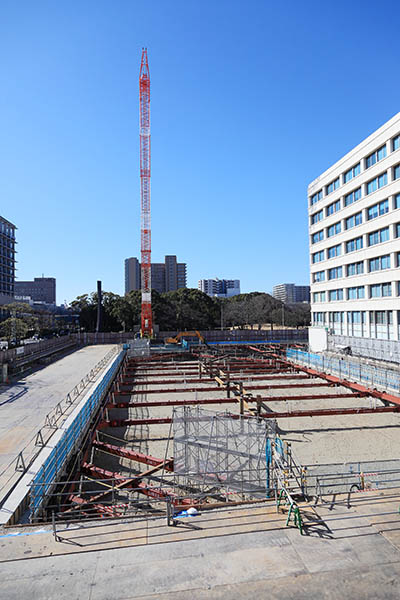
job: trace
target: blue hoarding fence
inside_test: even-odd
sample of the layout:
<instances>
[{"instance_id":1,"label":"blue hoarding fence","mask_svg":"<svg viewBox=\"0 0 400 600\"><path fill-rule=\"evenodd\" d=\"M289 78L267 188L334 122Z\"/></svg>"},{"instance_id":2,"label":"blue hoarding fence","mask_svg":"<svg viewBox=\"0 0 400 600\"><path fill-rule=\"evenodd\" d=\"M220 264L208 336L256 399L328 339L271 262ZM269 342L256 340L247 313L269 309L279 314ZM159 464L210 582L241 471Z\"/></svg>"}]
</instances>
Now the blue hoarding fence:
<instances>
[{"instance_id":1,"label":"blue hoarding fence","mask_svg":"<svg viewBox=\"0 0 400 600\"><path fill-rule=\"evenodd\" d=\"M380 389L383 391L389 391L400 394L400 371L393 369L364 363L360 360L356 360L343 357L327 356L323 354L315 354L295 349L288 349L285 356L291 361L298 364L312 368L318 371L338 376L341 379L360 383L366 387Z\"/></svg>"}]
</instances>

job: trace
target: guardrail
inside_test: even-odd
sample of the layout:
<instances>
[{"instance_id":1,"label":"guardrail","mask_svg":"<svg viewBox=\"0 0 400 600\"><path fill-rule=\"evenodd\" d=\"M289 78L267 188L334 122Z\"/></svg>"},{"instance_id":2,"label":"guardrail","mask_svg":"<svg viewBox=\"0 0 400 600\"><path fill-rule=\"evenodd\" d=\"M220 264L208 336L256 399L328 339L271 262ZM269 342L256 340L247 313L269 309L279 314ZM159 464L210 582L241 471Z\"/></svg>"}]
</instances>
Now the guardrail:
<instances>
[{"instance_id":1,"label":"guardrail","mask_svg":"<svg viewBox=\"0 0 400 600\"><path fill-rule=\"evenodd\" d=\"M380 389L384 391L390 391L400 394L400 371L398 370L366 364L359 360L349 359L346 357L333 357L320 354L314 354L294 349L288 349L286 352L287 359L295 363L309 367L321 372L336 375L341 379L360 383L370 388Z\"/></svg>"},{"instance_id":2,"label":"guardrail","mask_svg":"<svg viewBox=\"0 0 400 600\"><path fill-rule=\"evenodd\" d=\"M32 358L36 355L40 355L45 353L49 353L69 346L78 344L79 342L76 336L62 336L64 337L50 340L45 340L17 347L12 349L0 351L0 364L5 363L17 363L23 359Z\"/></svg>"},{"instance_id":3,"label":"guardrail","mask_svg":"<svg viewBox=\"0 0 400 600\"><path fill-rule=\"evenodd\" d=\"M94 379L101 370L120 349L114 347L111 351L91 369L74 387L45 417L43 426L37 431L31 439L15 458L6 466L0 474L0 479L5 480L0 489L0 497L3 503L5 497L5 493L11 485L15 485L20 478L25 474L38 455L42 447L47 444L50 439L65 421L66 414L71 412L81 395L88 385L94 381Z\"/></svg>"},{"instance_id":4,"label":"guardrail","mask_svg":"<svg viewBox=\"0 0 400 600\"><path fill-rule=\"evenodd\" d=\"M41 508L44 499L55 484L57 478L63 471L66 464L72 453L76 452L90 422L95 412L99 407L107 392L111 383L121 364L126 354L126 349L120 349L118 355L77 415L65 430L60 440L57 442L52 451L39 470L37 474L33 479L31 484L30 505L31 519L34 519Z\"/></svg>"}]
</instances>

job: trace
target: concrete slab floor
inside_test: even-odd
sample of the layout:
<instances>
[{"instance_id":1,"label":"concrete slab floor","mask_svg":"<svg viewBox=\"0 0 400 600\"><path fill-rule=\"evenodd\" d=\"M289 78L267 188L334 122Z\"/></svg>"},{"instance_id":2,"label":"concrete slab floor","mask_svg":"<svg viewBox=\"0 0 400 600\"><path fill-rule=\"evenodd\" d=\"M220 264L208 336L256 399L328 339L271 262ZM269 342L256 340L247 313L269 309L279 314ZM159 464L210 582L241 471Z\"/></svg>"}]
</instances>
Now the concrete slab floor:
<instances>
[{"instance_id":1,"label":"concrete slab floor","mask_svg":"<svg viewBox=\"0 0 400 600\"><path fill-rule=\"evenodd\" d=\"M207 513L189 521L204 526L202 530L190 530L191 538L180 541L173 541L180 534L173 528L152 521L150 537L166 535L165 543L139 544L109 549L101 542L101 535L93 537L91 551L63 543L57 545L66 549L60 556L50 556L42 538L51 534L0 539L1 580L0 585L0 599L12 600L27 596L42 599L108 599L150 598L159 600L175 598L224 599L240 598L319 599L394 599L400 596L400 549L377 530L365 508L368 504L364 502L348 508L343 505L317 507L317 512L329 521L332 537L324 538L315 533L302 537L297 530L285 527L283 516L277 516L279 528L243 532L247 519L261 522L272 515L264 507ZM382 505L377 501L376 514L381 508L398 510L399 497L386 498L382 497ZM217 535L214 529L211 535L201 536L218 520L226 523ZM42 547L42 558L30 558L36 542ZM11 558L11 545L21 550ZM75 537L85 535L82 529L75 532ZM368 529L367 534L362 528L363 523ZM134 530L133 541L139 530ZM374 502L372 494L369 501Z\"/></svg>"}]
</instances>

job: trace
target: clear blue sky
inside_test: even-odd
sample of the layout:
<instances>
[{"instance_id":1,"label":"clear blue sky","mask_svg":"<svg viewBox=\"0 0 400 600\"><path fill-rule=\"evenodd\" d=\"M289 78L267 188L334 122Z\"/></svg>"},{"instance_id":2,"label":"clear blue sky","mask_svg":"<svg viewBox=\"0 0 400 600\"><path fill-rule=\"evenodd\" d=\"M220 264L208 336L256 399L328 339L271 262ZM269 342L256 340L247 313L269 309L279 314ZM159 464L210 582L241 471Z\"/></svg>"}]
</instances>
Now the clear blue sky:
<instances>
[{"instance_id":1,"label":"clear blue sky","mask_svg":"<svg viewBox=\"0 0 400 600\"><path fill-rule=\"evenodd\" d=\"M365 1L173 0L96 0L2 1L0 7L0 214L18 225L18 280L44 275L57 277L57 299L59 303L95 289L97 279L101 279L105 290L124 293L124 258L140 255L140 207L138 114L138 75L142 45L148 48L152 89L152 258L156 263L169 253L188 263L188 285L196 288L198 279L211 277L240 278L243 291L269 291L279 282L308 283L307 184L400 109L399 46L399 3L394 1Z\"/></svg>"}]
</instances>

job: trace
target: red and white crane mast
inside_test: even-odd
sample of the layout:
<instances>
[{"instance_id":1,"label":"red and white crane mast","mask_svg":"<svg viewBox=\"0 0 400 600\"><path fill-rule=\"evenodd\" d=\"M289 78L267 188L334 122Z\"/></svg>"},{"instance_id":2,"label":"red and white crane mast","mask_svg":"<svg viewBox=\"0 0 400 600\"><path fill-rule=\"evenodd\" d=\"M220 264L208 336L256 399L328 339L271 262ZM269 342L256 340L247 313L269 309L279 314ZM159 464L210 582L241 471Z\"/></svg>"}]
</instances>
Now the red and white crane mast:
<instances>
[{"instance_id":1,"label":"red and white crane mast","mask_svg":"<svg viewBox=\"0 0 400 600\"><path fill-rule=\"evenodd\" d=\"M150 135L150 79L147 52L145 47L142 52L139 81L140 103L140 168L141 190L141 288L142 294L141 317L141 337L152 337L153 331L153 324L151 302L151 227L150 194L151 158Z\"/></svg>"}]
</instances>

